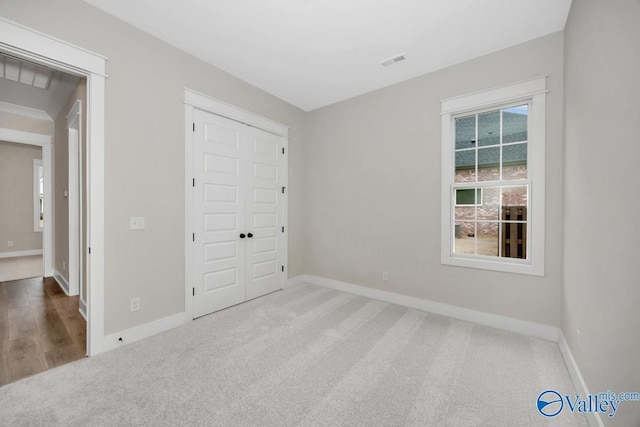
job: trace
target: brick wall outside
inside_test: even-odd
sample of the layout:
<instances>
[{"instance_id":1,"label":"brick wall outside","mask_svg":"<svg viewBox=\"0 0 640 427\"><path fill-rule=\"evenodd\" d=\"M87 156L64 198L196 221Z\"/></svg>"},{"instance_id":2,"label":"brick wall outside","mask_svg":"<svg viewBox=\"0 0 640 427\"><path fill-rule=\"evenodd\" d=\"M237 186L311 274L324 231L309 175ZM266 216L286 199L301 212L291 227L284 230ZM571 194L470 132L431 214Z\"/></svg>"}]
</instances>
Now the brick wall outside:
<instances>
[{"instance_id":1,"label":"brick wall outside","mask_svg":"<svg viewBox=\"0 0 640 427\"><path fill-rule=\"evenodd\" d=\"M490 220L497 221L500 217L500 206L527 206L526 186L518 186L516 187L503 187L500 194L500 187L484 188L482 192L482 204L478 207L478 234L493 235L498 235L498 224L485 221ZM455 206L455 224L461 226L461 232L463 236L474 233L474 206ZM503 179L519 179L526 178L527 172L526 165L503 167ZM499 168L494 168L483 168L478 171L478 181L499 180ZM461 170L456 172L455 182L475 182L475 170Z\"/></svg>"}]
</instances>

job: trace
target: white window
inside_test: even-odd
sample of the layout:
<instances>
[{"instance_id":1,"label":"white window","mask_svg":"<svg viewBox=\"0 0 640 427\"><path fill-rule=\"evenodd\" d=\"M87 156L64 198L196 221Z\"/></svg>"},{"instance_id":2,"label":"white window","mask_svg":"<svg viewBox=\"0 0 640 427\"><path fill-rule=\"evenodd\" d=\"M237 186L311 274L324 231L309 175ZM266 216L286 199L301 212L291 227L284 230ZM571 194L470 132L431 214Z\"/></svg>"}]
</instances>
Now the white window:
<instances>
[{"instance_id":1,"label":"white window","mask_svg":"<svg viewBox=\"0 0 640 427\"><path fill-rule=\"evenodd\" d=\"M449 99L442 101L442 213L441 258L443 264L525 274L544 275L545 149L545 107L546 77L532 80Z\"/></svg>"},{"instance_id":2,"label":"white window","mask_svg":"<svg viewBox=\"0 0 640 427\"><path fill-rule=\"evenodd\" d=\"M33 211L34 221L34 232L42 232L44 225L44 169L42 160L38 159L33 159L33 185L34 207Z\"/></svg>"}]
</instances>

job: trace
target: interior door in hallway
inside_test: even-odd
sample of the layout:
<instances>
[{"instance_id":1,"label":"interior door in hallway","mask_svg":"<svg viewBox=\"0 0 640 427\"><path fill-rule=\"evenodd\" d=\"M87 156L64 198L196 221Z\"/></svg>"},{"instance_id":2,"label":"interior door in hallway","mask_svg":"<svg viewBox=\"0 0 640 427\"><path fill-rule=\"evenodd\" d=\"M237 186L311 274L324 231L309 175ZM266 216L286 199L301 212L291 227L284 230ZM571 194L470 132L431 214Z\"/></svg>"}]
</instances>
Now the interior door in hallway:
<instances>
[{"instance_id":1,"label":"interior door in hallway","mask_svg":"<svg viewBox=\"0 0 640 427\"><path fill-rule=\"evenodd\" d=\"M194 196L193 217L194 233L193 237L194 251L194 317L198 317L265 294L281 288L283 275L281 242L283 230L280 173L282 137L258 129L217 115L196 110L194 114Z\"/></svg>"}]
</instances>

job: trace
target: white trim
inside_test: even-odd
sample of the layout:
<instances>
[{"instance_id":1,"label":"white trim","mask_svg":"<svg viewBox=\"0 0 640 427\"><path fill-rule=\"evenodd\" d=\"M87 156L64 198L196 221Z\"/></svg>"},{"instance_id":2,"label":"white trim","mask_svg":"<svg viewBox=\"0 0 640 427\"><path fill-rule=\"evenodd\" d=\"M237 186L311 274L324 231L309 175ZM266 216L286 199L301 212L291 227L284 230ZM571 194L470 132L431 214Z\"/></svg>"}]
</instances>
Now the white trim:
<instances>
[{"instance_id":1,"label":"white trim","mask_svg":"<svg viewBox=\"0 0 640 427\"><path fill-rule=\"evenodd\" d=\"M81 246L80 239L80 173L79 162L81 139L81 101L77 99L66 116L67 126L68 166L68 195L67 199L68 213L68 275L70 290L70 295L79 295L81 284L81 265L80 260L81 256L80 251Z\"/></svg>"},{"instance_id":2,"label":"white trim","mask_svg":"<svg viewBox=\"0 0 640 427\"><path fill-rule=\"evenodd\" d=\"M29 132L6 128L0 128L0 140L11 142L21 143L25 144L41 146L51 145L53 140L52 136L48 135Z\"/></svg>"},{"instance_id":3,"label":"white trim","mask_svg":"<svg viewBox=\"0 0 640 427\"><path fill-rule=\"evenodd\" d=\"M72 106L66 116L67 123L67 127L79 127L79 124L81 116L81 106L82 104L80 100L76 100L76 101Z\"/></svg>"},{"instance_id":4,"label":"white trim","mask_svg":"<svg viewBox=\"0 0 640 427\"><path fill-rule=\"evenodd\" d=\"M279 261L280 261L281 266L284 266L284 273L282 274L280 283L282 288L287 285L289 271L288 266L288 255L289 257L288 246L289 227L288 218L288 197L290 190L288 178L288 164L289 154L288 137L287 134L281 135L282 147L284 151L283 158L279 163L279 185L285 187L284 193L277 196L282 196L280 210L282 222L277 227L284 227L285 233L277 232L280 236L278 239L278 244L281 249Z\"/></svg>"},{"instance_id":5,"label":"white trim","mask_svg":"<svg viewBox=\"0 0 640 427\"><path fill-rule=\"evenodd\" d=\"M144 339L180 326L185 324L185 313L178 313L173 315L169 316L109 335L105 336L104 343L104 350L108 351L136 341Z\"/></svg>"},{"instance_id":6,"label":"white trim","mask_svg":"<svg viewBox=\"0 0 640 427\"><path fill-rule=\"evenodd\" d=\"M53 119L46 111L27 107L9 103L0 101L0 112L2 112L36 119L46 121L53 121Z\"/></svg>"},{"instance_id":7,"label":"white trim","mask_svg":"<svg viewBox=\"0 0 640 427\"><path fill-rule=\"evenodd\" d=\"M288 136L289 127L280 123L248 111L242 109L190 89L185 88L185 104L240 122L253 126L280 136Z\"/></svg>"},{"instance_id":8,"label":"white trim","mask_svg":"<svg viewBox=\"0 0 640 427\"><path fill-rule=\"evenodd\" d=\"M105 77L105 65L106 57L32 29L2 17L0 17L0 32L3 36L0 42L0 49L34 61L41 64L52 66L59 69L78 72L82 75L93 74Z\"/></svg>"},{"instance_id":9,"label":"white trim","mask_svg":"<svg viewBox=\"0 0 640 427\"><path fill-rule=\"evenodd\" d=\"M576 388L577 393L583 396L589 395L590 393L578 367L571 351L561 328L559 334L558 344L573 383ZM599 413L585 413L589 426L594 427L604 427L604 424Z\"/></svg>"},{"instance_id":10,"label":"white trim","mask_svg":"<svg viewBox=\"0 0 640 427\"><path fill-rule=\"evenodd\" d=\"M382 301L449 317L482 325L548 340L554 342L558 342L558 328L550 326L479 311L395 293L325 278L311 275L304 275L304 282Z\"/></svg>"},{"instance_id":11,"label":"white trim","mask_svg":"<svg viewBox=\"0 0 640 427\"><path fill-rule=\"evenodd\" d=\"M54 272L53 276L55 280L66 295L70 295L69 292L69 284L63 275L56 269Z\"/></svg>"},{"instance_id":12,"label":"white trim","mask_svg":"<svg viewBox=\"0 0 640 427\"><path fill-rule=\"evenodd\" d=\"M441 163L442 167L441 184L441 264L445 265L540 276L545 274L544 254L545 240L545 160L546 76L500 87L451 98L441 101ZM528 149L528 166L529 178L525 185L529 185L529 205L527 223L527 260L522 260L474 255L470 256L453 253L454 232L453 205L455 195L453 191L454 161L454 115L465 112L475 112L483 108L492 107L500 108L502 104L520 102L529 102Z\"/></svg>"},{"instance_id":13,"label":"white trim","mask_svg":"<svg viewBox=\"0 0 640 427\"><path fill-rule=\"evenodd\" d=\"M86 302L82 299L80 299L79 307L79 311L83 318L87 321L87 309Z\"/></svg>"},{"instance_id":14,"label":"white trim","mask_svg":"<svg viewBox=\"0 0 640 427\"><path fill-rule=\"evenodd\" d=\"M105 253L104 234L105 212L104 194L105 120L105 78L98 74L92 74L87 77L87 115L86 119L87 129L86 133L87 143L86 163L88 172L87 179L87 234L85 238L87 242L87 250L91 250L91 256L87 255L87 273L86 296L88 305L87 348L88 355L93 355L103 352L105 335L104 328L105 309L104 274Z\"/></svg>"},{"instance_id":15,"label":"white trim","mask_svg":"<svg viewBox=\"0 0 640 427\"><path fill-rule=\"evenodd\" d=\"M13 258L31 256L42 255L44 250L40 249L36 249L38 250L26 250L22 251L6 252L0 252L0 259L5 258Z\"/></svg>"},{"instance_id":16,"label":"white trim","mask_svg":"<svg viewBox=\"0 0 640 427\"><path fill-rule=\"evenodd\" d=\"M54 257L55 253L54 244L54 218L53 165L53 148L52 144L45 144L42 149L42 157L44 169L44 217L43 240L43 272L44 276L51 276L54 268Z\"/></svg>"},{"instance_id":17,"label":"white trim","mask_svg":"<svg viewBox=\"0 0 640 427\"><path fill-rule=\"evenodd\" d=\"M43 232L44 226L40 227L40 192L39 194L40 186L40 168L43 167L43 176L44 174L44 170L43 163L42 159L33 159L32 173L33 181L32 192L33 190L33 221L34 231L39 233ZM43 202L44 200L44 187L43 189Z\"/></svg>"},{"instance_id":18,"label":"white trim","mask_svg":"<svg viewBox=\"0 0 640 427\"><path fill-rule=\"evenodd\" d=\"M511 102L519 98L523 98L530 97L537 94L543 94L547 92L546 87L546 77L549 75L544 76L483 90L441 100L441 114L457 114L469 110L476 110L488 107L493 105Z\"/></svg>"},{"instance_id":19,"label":"white trim","mask_svg":"<svg viewBox=\"0 0 640 427\"><path fill-rule=\"evenodd\" d=\"M193 129L194 117L194 107L187 104L185 107L185 319L185 323L193 321L194 276L193 269L193 243L191 235L193 229L193 187L192 182L194 175L193 163L194 147L194 134Z\"/></svg>"},{"instance_id":20,"label":"white trim","mask_svg":"<svg viewBox=\"0 0 640 427\"><path fill-rule=\"evenodd\" d=\"M44 199L44 218L43 241L43 276L53 276L53 256L54 252L53 239L53 187L52 183L53 179L53 170L52 166L53 162L52 147L53 138L48 135L34 133L4 128L0 128L0 140L10 142L22 144L34 145L42 147L42 160L44 167L45 178Z\"/></svg>"},{"instance_id":21,"label":"white trim","mask_svg":"<svg viewBox=\"0 0 640 427\"><path fill-rule=\"evenodd\" d=\"M185 210L185 323L193 320L193 286L194 281L193 266L193 242L192 238L193 226L193 186L192 182L194 175L193 165L194 135L193 129L194 117L194 112L196 108L270 132L282 137L282 142L285 153L285 157L279 170L281 176L279 177L280 185L286 188L282 201L282 224L285 228L285 232L281 234L279 243L283 249L279 261L284 267L286 274L282 274L281 287L285 287L287 283L288 267L288 236L289 232L288 219L288 157L289 153L288 142L288 126L199 93L185 87Z\"/></svg>"},{"instance_id":22,"label":"white trim","mask_svg":"<svg viewBox=\"0 0 640 427\"><path fill-rule=\"evenodd\" d=\"M86 313L86 305L85 273L85 256L83 248L83 243L87 242L86 236L84 232L84 220L83 216L84 198L83 194L85 189L86 183L83 179L85 172L83 166L84 152L83 148L84 142L84 131L82 125L82 101L77 100L70 112L74 113L78 122L77 126L78 132L78 137L77 158L74 162L77 164L78 174L77 178L78 182L74 187L78 193L77 194L78 209L77 212L78 217L77 230L77 240L79 245L77 249L79 278L78 279L78 289L81 305L84 304ZM70 118L67 115L67 120Z\"/></svg>"},{"instance_id":23,"label":"white trim","mask_svg":"<svg viewBox=\"0 0 640 427\"><path fill-rule=\"evenodd\" d=\"M88 232L87 241L92 253L87 262L87 299L88 307L87 344L87 354L92 355L103 352L104 336L104 148L105 104L105 74L106 58L58 39L49 36L0 17L0 33L3 37L0 41L0 51L5 51L21 58L58 69L70 73L86 77L87 81L87 167L89 172L88 181L87 228ZM51 220L51 215L45 212L45 228L47 219ZM47 252L45 247L45 273Z\"/></svg>"}]
</instances>

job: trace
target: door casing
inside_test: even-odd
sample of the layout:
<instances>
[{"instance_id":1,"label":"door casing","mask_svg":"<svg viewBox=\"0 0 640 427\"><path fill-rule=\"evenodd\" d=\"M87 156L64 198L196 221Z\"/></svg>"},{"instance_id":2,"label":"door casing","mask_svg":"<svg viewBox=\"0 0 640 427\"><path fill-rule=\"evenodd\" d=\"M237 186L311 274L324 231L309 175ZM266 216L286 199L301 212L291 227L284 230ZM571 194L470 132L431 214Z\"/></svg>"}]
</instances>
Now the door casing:
<instances>
[{"instance_id":1,"label":"door casing","mask_svg":"<svg viewBox=\"0 0 640 427\"><path fill-rule=\"evenodd\" d=\"M104 351L104 320L105 314L104 297L104 157L105 103L106 57L102 56L0 17L0 32L3 36L0 42L0 50L20 58L87 79L87 154L87 235L89 252L87 265L87 355L94 355Z\"/></svg>"},{"instance_id":2,"label":"door casing","mask_svg":"<svg viewBox=\"0 0 640 427\"><path fill-rule=\"evenodd\" d=\"M81 225L82 217L80 207L82 204L80 187L81 185L81 170L80 166L81 150L81 101L77 100L66 115L68 135L68 229L69 236L68 239L68 269L69 295L80 295L80 300L84 301L84 295L82 295L81 270L82 260L81 245Z\"/></svg>"}]
</instances>

